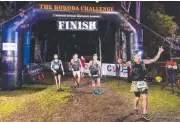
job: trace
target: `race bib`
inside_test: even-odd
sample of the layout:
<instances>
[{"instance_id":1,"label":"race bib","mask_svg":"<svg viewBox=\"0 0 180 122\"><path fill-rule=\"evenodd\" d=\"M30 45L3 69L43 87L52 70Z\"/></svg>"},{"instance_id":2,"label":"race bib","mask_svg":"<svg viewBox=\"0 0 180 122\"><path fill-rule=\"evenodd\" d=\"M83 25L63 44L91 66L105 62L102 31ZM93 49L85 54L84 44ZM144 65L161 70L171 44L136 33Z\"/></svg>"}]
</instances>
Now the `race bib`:
<instances>
[{"instance_id":1,"label":"race bib","mask_svg":"<svg viewBox=\"0 0 180 122\"><path fill-rule=\"evenodd\" d=\"M146 88L148 87L146 82L144 81L138 81L137 84L137 88L141 89Z\"/></svg>"},{"instance_id":2,"label":"race bib","mask_svg":"<svg viewBox=\"0 0 180 122\"><path fill-rule=\"evenodd\" d=\"M98 77L100 75L91 75L94 77Z\"/></svg>"},{"instance_id":3,"label":"race bib","mask_svg":"<svg viewBox=\"0 0 180 122\"><path fill-rule=\"evenodd\" d=\"M177 69L177 66L173 66L173 69Z\"/></svg>"}]
</instances>

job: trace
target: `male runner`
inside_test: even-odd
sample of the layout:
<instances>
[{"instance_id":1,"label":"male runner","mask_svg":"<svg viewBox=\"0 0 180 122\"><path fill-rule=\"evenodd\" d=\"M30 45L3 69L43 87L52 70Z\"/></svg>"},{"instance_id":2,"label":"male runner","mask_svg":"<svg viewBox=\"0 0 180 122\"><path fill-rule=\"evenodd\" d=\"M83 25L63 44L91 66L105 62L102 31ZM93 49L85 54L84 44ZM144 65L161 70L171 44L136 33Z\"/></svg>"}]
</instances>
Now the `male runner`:
<instances>
[{"instance_id":1,"label":"male runner","mask_svg":"<svg viewBox=\"0 0 180 122\"><path fill-rule=\"evenodd\" d=\"M148 99L148 87L146 82L145 81L145 74L146 70L145 68L145 64L150 64L158 60L161 54L164 50L161 46L156 56L152 59L141 59L141 53L139 51L135 51L134 54L134 60L132 61L128 61L128 62L123 64L121 59L120 61L119 59L120 66L122 66L126 67L131 66L132 70L130 78L132 82L131 89L131 91L133 91L135 96L134 103L134 109L135 115L137 115L139 114L138 109L138 105L140 97L140 94L142 94L143 102L143 112L142 117L147 120L150 120L150 118L147 113Z\"/></svg>"},{"instance_id":2,"label":"male runner","mask_svg":"<svg viewBox=\"0 0 180 122\"><path fill-rule=\"evenodd\" d=\"M75 84L75 88L79 88L80 78L80 71L82 67L82 65L80 59L79 59L77 54L74 54L73 57L70 62L71 66L70 64L72 70Z\"/></svg>"},{"instance_id":3,"label":"male runner","mask_svg":"<svg viewBox=\"0 0 180 122\"><path fill-rule=\"evenodd\" d=\"M89 62L88 67L88 71L89 75L92 79L92 82L93 94L99 94L100 95L101 94L100 85L100 78L102 74L101 69L101 62L98 60L96 59L98 58L97 54L94 54L93 56L93 60Z\"/></svg>"},{"instance_id":4,"label":"male runner","mask_svg":"<svg viewBox=\"0 0 180 122\"><path fill-rule=\"evenodd\" d=\"M56 84L58 91L57 89L58 92L63 91L61 87L61 75L62 75L66 74L64 73L64 69L62 63L62 61L58 59L58 55L56 54L54 54L54 59L51 63L51 69L53 72L56 83Z\"/></svg>"}]
</instances>

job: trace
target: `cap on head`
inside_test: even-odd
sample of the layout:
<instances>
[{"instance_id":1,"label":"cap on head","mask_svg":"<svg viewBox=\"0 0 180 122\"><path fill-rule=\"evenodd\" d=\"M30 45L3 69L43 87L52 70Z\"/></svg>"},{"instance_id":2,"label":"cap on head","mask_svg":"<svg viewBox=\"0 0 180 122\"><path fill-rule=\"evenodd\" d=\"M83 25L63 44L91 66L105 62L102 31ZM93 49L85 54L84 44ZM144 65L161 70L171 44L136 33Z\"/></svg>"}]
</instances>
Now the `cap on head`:
<instances>
[{"instance_id":1,"label":"cap on head","mask_svg":"<svg viewBox=\"0 0 180 122\"><path fill-rule=\"evenodd\" d=\"M78 54L74 54L73 57L74 58L78 58Z\"/></svg>"},{"instance_id":2,"label":"cap on head","mask_svg":"<svg viewBox=\"0 0 180 122\"><path fill-rule=\"evenodd\" d=\"M135 50L133 54L134 56L138 54L141 55L142 55L142 52L138 50Z\"/></svg>"},{"instance_id":3,"label":"cap on head","mask_svg":"<svg viewBox=\"0 0 180 122\"><path fill-rule=\"evenodd\" d=\"M96 54L92 55L95 56L99 56Z\"/></svg>"},{"instance_id":4,"label":"cap on head","mask_svg":"<svg viewBox=\"0 0 180 122\"><path fill-rule=\"evenodd\" d=\"M93 56L93 60L97 60L98 56L99 55L95 54Z\"/></svg>"},{"instance_id":5,"label":"cap on head","mask_svg":"<svg viewBox=\"0 0 180 122\"><path fill-rule=\"evenodd\" d=\"M56 54L54 54L54 59L57 59L58 57L58 55Z\"/></svg>"}]
</instances>

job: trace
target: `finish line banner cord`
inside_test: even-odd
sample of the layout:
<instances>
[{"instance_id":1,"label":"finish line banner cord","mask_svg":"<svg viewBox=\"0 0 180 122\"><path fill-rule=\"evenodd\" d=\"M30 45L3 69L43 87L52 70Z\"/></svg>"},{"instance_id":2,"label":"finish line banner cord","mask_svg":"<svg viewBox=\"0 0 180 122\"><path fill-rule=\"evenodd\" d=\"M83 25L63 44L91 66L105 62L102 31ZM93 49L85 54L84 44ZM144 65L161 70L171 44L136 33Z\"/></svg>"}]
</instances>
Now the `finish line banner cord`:
<instances>
[{"instance_id":1,"label":"finish line banner cord","mask_svg":"<svg viewBox=\"0 0 180 122\"><path fill-rule=\"evenodd\" d=\"M169 48L170 47L172 49L176 50L180 50L180 46L177 46L168 40L164 37L154 31L140 22L138 22L140 25L147 29L151 32L157 36L161 38L166 42L170 44ZM129 17L133 19L134 21L138 21L130 15L129 15L123 11L121 9L120 11L125 14Z\"/></svg>"}]
</instances>

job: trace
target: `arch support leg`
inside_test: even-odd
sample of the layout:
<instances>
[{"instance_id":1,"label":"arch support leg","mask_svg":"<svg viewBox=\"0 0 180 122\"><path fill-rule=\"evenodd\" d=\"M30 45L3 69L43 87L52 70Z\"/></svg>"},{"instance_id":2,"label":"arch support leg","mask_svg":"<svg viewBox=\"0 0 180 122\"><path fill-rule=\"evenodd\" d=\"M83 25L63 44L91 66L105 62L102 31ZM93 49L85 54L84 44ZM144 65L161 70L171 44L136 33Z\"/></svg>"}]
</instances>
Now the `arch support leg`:
<instances>
[{"instance_id":1,"label":"arch support leg","mask_svg":"<svg viewBox=\"0 0 180 122\"><path fill-rule=\"evenodd\" d=\"M22 82L21 78L22 78L22 58L22 53L23 49L22 47L23 41L18 37L20 37L20 33L15 31L11 31L11 29L7 29L7 28L3 30L2 46L2 77L1 88L4 89L16 89L21 88Z\"/></svg>"}]
</instances>

